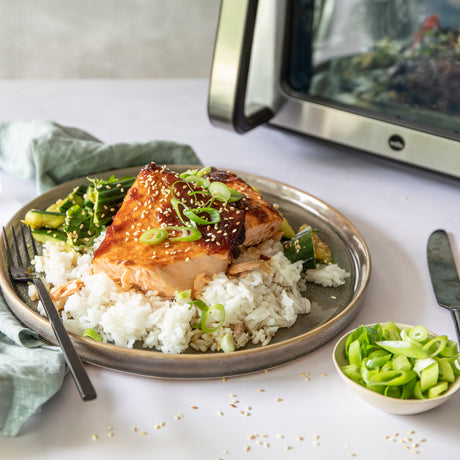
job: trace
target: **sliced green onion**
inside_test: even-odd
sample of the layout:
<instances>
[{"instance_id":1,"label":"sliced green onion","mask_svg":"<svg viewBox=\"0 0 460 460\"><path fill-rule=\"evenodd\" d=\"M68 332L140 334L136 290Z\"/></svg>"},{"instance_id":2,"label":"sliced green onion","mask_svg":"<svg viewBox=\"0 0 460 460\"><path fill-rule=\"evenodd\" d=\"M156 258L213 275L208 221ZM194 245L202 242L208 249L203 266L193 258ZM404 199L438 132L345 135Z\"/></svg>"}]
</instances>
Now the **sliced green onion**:
<instances>
[{"instance_id":1,"label":"sliced green onion","mask_svg":"<svg viewBox=\"0 0 460 460\"><path fill-rule=\"evenodd\" d=\"M171 203L173 207L173 208L181 222L185 225L186 225L186 221L183 219L179 206L181 206L186 209L184 210L190 209L185 204L178 199L174 197L171 198Z\"/></svg>"},{"instance_id":2,"label":"sliced green onion","mask_svg":"<svg viewBox=\"0 0 460 460\"><path fill-rule=\"evenodd\" d=\"M423 326L417 325L419 326L415 326L409 330L408 335L410 338L418 342L423 342L427 340L429 335L427 328Z\"/></svg>"},{"instance_id":3,"label":"sliced green onion","mask_svg":"<svg viewBox=\"0 0 460 460\"><path fill-rule=\"evenodd\" d=\"M414 379L402 386L401 394L400 399L410 399L413 397L414 393L415 385L420 382L416 379Z\"/></svg>"},{"instance_id":4,"label":"sliced green onion","mask_svg":"<svg viewBox=\"0 0 460 460\"><path fill-rule=\"evenodd\" d=\"M460 377L460 357L457 344L444 336L433 337L426 328L417 326L400 330L396 324L390 322L384 325L366 326L362 325L349 334L345 343L345 353L348 363L341 367L345 375L356 382L372 391L391 397L403 399L418 399L435 398L447 391L450 385ZM388 339L393 336L393 340Z\"/></svg>"},{"instance_id":5,"label":"sliced green onion","mask_svg":"<svg viewBox=\"0 0 460 460\"><path fill-rule=\"evenodd\" d=\"M183 178L183 180L187 182L192 183L200 187L205 188L205 189L209 187L210 183L210 181L203 177L201 177L197 175L189 175Z\"/></svg>"},{"instance_id":6,"label":"sliced green onion","mask_svg":"<svg viewBox=\"0 0 460 460\"><path fill-rule=\"evenodd\" d=\"M425 397L422 392L421 389L420 381L418 379L414 387L413 395L415 399L425 399Z\"/></svg>"},{"instance_id":7,"label":"sliced green onion","mask_svg":"<svg viewBox=\"0 0 460 460\"><path fill-rule=\"evenodd\" d=\"M189 208L184 210L183 213L186 217L196 224L201 225L207 225L214 224L220 222L221 218L219 211L213 208L209 207L202 207L204 208L193 209ZM197 214L209 214L209 220L202 218Z\"/></svg>"},{"instance_id":8,"label":"sliced green onion","mask_svg":"<svg viewBox=\"0 0 460 460\"><path fill-rule=\"evenodd\" d=\"M370 353L368 356L367 360L365 362L366 367L369 369L374 369L379 368L385 364L391 359L392 355L388 352L384 350L377 350L375 351Z\"/></svg>"},{"instance_id":9,"label":"sliced green onion","mask_svg":"<svg viewBox=\"0 0 460 460\"><path fill-rule=\"evenodd\" d=\"M216 304L209 308L208 307L205 302L200 299L196 299L189 304L196 306L201 312L201 316L199 324L192 327L196 328L199 327L204 332L208 333L213 332L220 328L223 324L225 320L225 310L223 304ZM217 326L213 327L208 327L207 323L209 314L214 310L219 311L221 318Z\"/></svg>"},{"instance_id":10,"label":"sliced green onion","mask_svg":"<svg viewBox=\"0 0 460 460\"><path fill-rule=\"evenodd\" d=\"M87 328L83 333L83 337L88 337L92 339L97 341L102 342L103 340L102 336L93 329L91 328Z\"/></svg>"},{"instance_id":11,"label":"sliced green onion","mask_svg":"<svg viewBox=\"0 0 460 460\"><path fill-rule=\"evenodd\" d=\"M201 238L201 232L195 228L187 227L170 226L165 228L168 233L168 237L169 241L173 242L182 241L195 241ZM170 232L173 232L174 234L179 233L175 236L170 236Z\"/></svg>"},{"instance_id":12,"label":"sliced green onion","mask_svg":"<svg viewBox=\"0 0 460 460\"><path fill-rule=\"evenodd\" d=\"M429 341L423 346L423 350L431 357L437 356L444 348L446 346L447 342L447 336L443 335L442 336L438 336L434 338Z\"/></svg>"},{"instance_id":13,"label":"sliced green onion","mask_svg":"<svg viewBox=\"0 0 460 460\"><path fill-rule=\"evenodd\" d=\"M418 359L415 363L413 367L413 370L420 376L423 370L436 362L433 358L425 358L423 359Z\"/></svg>"},{"instance_id":14,"label":"sliced green onion","mask_svg":"<svg viewBox=\"0 0 460 460\"><path fill-rule=\"evenodd\" d=\"M216 182L212 182L209 186L208 189L211 194L211 196L221 201L226 202L230 199L231 195L231 192L229 188L223 183L218 181L214 181Z\"/></svg>"},{"instance_id":15,"label":"sliced green onion","mask_svg":"<svg viewBox=\"0 0 460 460\"><path fill-rule=\"evenodd\" d=\"M227 188L229 189L231 194L229 200L228 198L228 202L234 202L238 201L243 198L243 194L240 192L230 187Z\"/></svg>"},{"instance_id":16,"label":"sliced green onion","mask_svg":"<svg viewBox=\"0 0 460 460\"><path fill-rule=\"evenodd\" d=\"M392 363L393 369L398 370L408 370L412 369L412 365L409 359L404 355L398 355L393 358Z\"/></svg>"},{"instance_id":17,"label":"sliced green onion","mask_svg":"<svg viewBox=\"0 0 460 460\"><path fill-rule=\"evenodd\" d=\"M360 344L359 340L355 340L349 345L348 352L348 357L350 364L359 366L361 362L362 359L360 349Z\"/></svg>"},{"instance_id":18,"label":"sliced green onion","mask_svg":"<svg viewBox=\"0 0 460 460\"><path fill-rule=\"evenodd\" d=\"M433 398L437 397L443 393L448 389L448 382L444 381L442 381L428 389L428 398Z\"/></svg>"},{"instance_id":19,"label":"sliced green onion","mask_svg":"<svg viewBox=\"0 0 460 460\"><path fill-rule=\"evenodd\" d=\"M375 368L371 370L366 366L364 360L361 363L361 375L363 379L365 384L369 385L372 377L380 373L379 369Z\"/></svg>"},{"instance_id":20,"label":"sliced green onion","mask_svg":"<svg viewBox=\"0 0 460 460\"><path fill-rule=\"evenodd\" d=\"M360 371L360 367L356 365L349 364L349 365L342 366L341 369L346 376L358 383L362 383L362 377Z\"/></svg>"},{"instance_id":21,"label":"sliced green onion","mask_svg":"<svg viewBox=\"0 0 460 460\"><path fill-rule=\"evenodd\" d=\"M149 245L156 245L164 241L168 238L168 231L163 228L153 228L146 231L139 237L139 241L144 244Z\"/></svg>"},{"instance_id":22,"label":"sliced green onion","mask_svg":"<svg viewBox=\"0 0 460 460\"><path fill-rule=\"evenodd\" d=\"M437 384L439 376L439 366L436 361L421 371L420 376L420 381L421 391L423 392Z\"/></svg>"},{"instance_id":23,"label":"sliced green onion","mask_svg":"<svg viewBox=\"0 0 460 460\"><path fill-rule=\"evenodd\" d=\"M381 347L394 354L403 355L407 356L409 358L425 358L428 356L425 350L421 346L414 342L414 343L409 342L400 340L396 340L392 341L388 340L389 341L380 341L375 343Z\"/></svg>"},{"instance_id":24,"label":"sliced green onion","mask_svg":"<svg viewBox=\"0 0 460 460\"><path fill-rule=\"evenodd\" d=\"M178 176L182 179L186 179L185 178L191 175L196 175L198 173L198 169L190 169L186 171L185 171Z\"/></svg>"},{"instance_id":25,"label":"sliced green onion","mask_svg":"<svg viewBox=\"0 0 460 460\"><path fill-rule=\"evenodd\" d=\"M231 333L226 333L222 338L220 343L220 347L223 352L227 353L235 351L236 347L236 345Z\"/></svg>"},{"instance_id":26,"label":"sliced green onion","mask_svg":"<svg viewBox=\"0 0 460 460\"><path fill-rule=\"evenodd\" d=\"M460 360L457 356L457 358L453 360L452 365L453 370L456 375L460 375Z\"/></svg>"},{"instance_id":27,"label":"sliced green onion","mask_svg":"<svg viewBox=\"0 0 460 460\"><path fill-rule=\"evenodd\" d=\"M403 385L416 378L417 374L411 370L387 370L389 371L380 372L372 376L371 377L369 383L373 385L385 385L389 386L398 385Z\"/></svg>"},{"instance_id":28,"label":"sliced green onion","mask_svg":"<svg viewBox=\"0 0 460 460\"><path fill-rule=\"evenodd\" d=\"M453 356L457 354L458 352L458 346L456 342L449 339L448 339L446 344L443 350L441 350L440 355L448 357L449 356Z\"/></svg>"},{"instance_id":29,"label":"sliced green onion","mask_svg":"<svg viewBox=\"0 0 460 460\"><path fill-rule=\"evenodd\" d=\"M205 302L200 299L196 299L189 303L195 306L200 309L200 311L204 312L204 311L208 310L208 307Z\"/></svg>"},{"instance_id":30,"label":"sliced green onion","mask_svg":"<svg viewBox=\"0 0 460 460\"><path fill-rule=\"evenodd\" d=\"M210 173L211 172L211 168L210 166L206 166L197 171L196 174L200 177Z\"/></svg>"},{"instance_id":31,"label":"sliced green onion","mask_svg":"<svg viewBox=\"0 0 460 460\"><path fill-rule=\"evenodd\" d=\"M399 328L395 323L391 322L387 322L386 324L382 325L382 331L383 337L387 340L400 340L401 338L400 332L401 332Z\"/></svg>"},{"instance_id":32,"label":"sliced green onion","mask_svg":"<svg viewBox=\"0 0 460 460\"><path fill-rule=\"evenodd\" d=\"M190 299L191 297L192 292L191 289L175 293L175 297L176 301L180 301Z\"/></svg>"},{"instance_id":33,"label":"sliced green onion","mask_svg":"<svg viewBox=\"0 0 460 460\"><path fill-rule=\"evenodd\" d=\"M206 310L207 311L202 312L200 324L201 325L201 329L203 332L210 333L215 331L220 328L223 324L225 320L225 310L223 305L221 304L216 304L211 307ZM220 316L221 318L217 326L213 327L208 327L207 325L207 321L209 314L214 310L216 310L220 312Z\"/></svg>"},{"instance_id":34,"label":"sliced green onion","mask_svg":"<svg viewBox=\"0 0 460 460\"><path fill-rule=\"evenodd\" d=\"M444 381L451 383L455 381L456 377L453 368L452 364L450 363L448 359L444 358L438 360L439 368L439 380Z\"/></svg>"},{"instance_id":35,"label":"sliced green onion","mask_svg":"<svg viewBox=\"0 0 460 460\"><path fill-rule=\"evenodd\" d=\"M401 399L401 387L399 386L386 386L383 394L386 396L396 398Z\"/></svg>"}]
</instances>

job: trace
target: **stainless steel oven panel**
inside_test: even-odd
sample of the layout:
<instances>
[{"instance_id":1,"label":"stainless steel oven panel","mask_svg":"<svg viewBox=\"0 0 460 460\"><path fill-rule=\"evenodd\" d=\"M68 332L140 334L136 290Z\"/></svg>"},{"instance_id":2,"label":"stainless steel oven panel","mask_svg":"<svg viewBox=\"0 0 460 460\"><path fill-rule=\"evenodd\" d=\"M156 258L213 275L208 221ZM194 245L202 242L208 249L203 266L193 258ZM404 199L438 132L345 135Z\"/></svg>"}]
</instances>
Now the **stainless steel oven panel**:
<instances>
[{"instance_id":1,"label":"stainless steel oven panel","mask_svg":"<svg viewBox=\"0 0 460 460\"><path fill-rule=\"evenodd\" d=\"M282 83L283 47L286 13L288 6L288 0L222 0L220 18L216 39L209 91L208 111L211 122L217 126L243 133L263 123L315 137L460 178L460 144L457 140L414 128L407 127L299 98L287 92Z\"/></svg>"},{"instance_id":2,"label":"stainless steel oven panel","mask_svg":"<svg viewBox=\"0 0 460 460\"><path fill-rule=\"evenodd\" d=\"M454 140L437 136L423 132L329 107L290 97L285 94L285 102L270 121L270 125L291 130L334 142L351 147L453 176L460 177L460 143Z\"/></svg>"}]
</instances>

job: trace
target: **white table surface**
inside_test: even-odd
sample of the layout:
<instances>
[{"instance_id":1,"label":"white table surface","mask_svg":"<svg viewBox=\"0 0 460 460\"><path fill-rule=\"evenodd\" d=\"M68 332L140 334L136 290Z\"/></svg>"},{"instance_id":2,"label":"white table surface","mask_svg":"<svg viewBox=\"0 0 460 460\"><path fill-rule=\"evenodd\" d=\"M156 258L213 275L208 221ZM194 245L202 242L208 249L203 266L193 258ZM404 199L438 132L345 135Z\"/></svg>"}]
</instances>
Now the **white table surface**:
<instances>
[{"instance_id":1,"label":"white table surface","mask_svg":"<svg viewBox=\"0 0 460 460\"><path fill-rule=\"evenodd\" d=\"M399 416L382 413L361 400L342 384L333 367L331 356L335 339L306 356L274 370L234 378L199 381L175 381L144 378L86 365L98 393L97 401L82 403L71 378L67 377L62 390L25 424L18 438L0 438L0 457L6 459L183 459L292 459L319 458L406 459L414 455L412 443L420 458L451 460L458 458L460 425L460 395L437 409L415 416ZM282 181L304 190L329 204L350 219L366 240L372 257L372 275L360 313L347 329L366 323L389 320L427 325L434 331L456 339L450 314L435 303L426 262L426 244L429 233L443 227L451 234L458 256L460 243L459 181L387 161L372 155L345 149L266 127L261 127L243 136L212 127L207 116L207 80L65 81L0 81L0 121L20 119L47 119L84 129L106 142L125 142L164 139L186 143L192 146L205 164L251 172ZM15 179L1 170L0 222L4 225L13 213L36 195L34 183Z\"/></svg>"}]
</instances>

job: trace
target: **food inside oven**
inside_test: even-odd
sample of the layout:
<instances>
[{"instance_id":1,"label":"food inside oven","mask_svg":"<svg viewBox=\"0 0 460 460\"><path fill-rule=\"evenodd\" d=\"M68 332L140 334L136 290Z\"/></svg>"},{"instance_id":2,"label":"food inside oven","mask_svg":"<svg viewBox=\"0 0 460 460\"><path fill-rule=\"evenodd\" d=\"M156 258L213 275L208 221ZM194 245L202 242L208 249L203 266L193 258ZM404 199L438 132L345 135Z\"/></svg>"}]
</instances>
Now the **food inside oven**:
<instances>
[{"instance_id":1,"label":"food inside oven","mask_svg":"<svg viewBox=\"0 0 460 460\"><path fill-rule=\"evenodd\" d=\"M309 21L297 21L292 29L298 46L301 33L298 28L303 27L306 38L308 28L313 39L304 54L302 66L298 64L291 65L289 78L293 88L310 98L315 98L327 104L346 106L352 110L363 111L372 116L402 123L417 124L431 130L438 130L458 134L460 110L460 0L414 0L410 2L398 0L350 0L342 2L325 0L314 2L314 12ZM291 52L291 60L296 60L299 52ZM292 69L302 69L303 73L295 73Z\"/></svg>"}]
</instances>

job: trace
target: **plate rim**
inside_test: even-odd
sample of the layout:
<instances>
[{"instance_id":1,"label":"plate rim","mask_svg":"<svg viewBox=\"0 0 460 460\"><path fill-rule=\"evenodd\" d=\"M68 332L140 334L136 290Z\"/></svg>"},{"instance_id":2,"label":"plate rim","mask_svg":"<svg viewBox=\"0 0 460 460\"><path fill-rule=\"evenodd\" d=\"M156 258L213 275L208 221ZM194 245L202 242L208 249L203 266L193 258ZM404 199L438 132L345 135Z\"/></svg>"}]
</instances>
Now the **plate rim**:
<instances>
[{"instance_id":1,"label":"plate rim","mask_svg":"<svg viewBox=\"0 0 460 460\"><path fill-rule=\"evenodd\" d=\"M256 360L265 357L274 361L270 368L285 364L309 353L329 341L343 330L358 312L369 283L371 272L371 258L367 244L358 229L342 214L332 206L301 189L275 179L239 170L231 170L244 179L268 183L275 188L287 189L301 195L332 214L346 224L345 228L352 234L360 245L362 262L361 267L362 271L357 271L356 277L357 289L353 289L353 296L350 302L339 312L322 324L311 330L276 343L272 342L267 345L240 349L232 353L217 352L169 354L154 350L125 348L112 344L100 343L73 333L69 333L84 361L99 366L122 372L150 377L174 379L192 379L215 378L248 374L266 369L268 364L258 365ZM0 286L6 301L11 311L24 324L52 343L57 343L48 320L23 302L14 290L14 284L10 278L4 256L0 268ZM18 210L5 225L5 230L18 222L18 216L35 201L56 194L59 189L71 188L89 176L83 176L62 183L35 197ZM134 357L146 358L155 365L153 369L148 366L116 366L107 364L107 358L112 352L120 355L122 364ZM99 172L91 176L106 177L113 175L137 175L142 165ZM208 372L199 365L191 372L181 369L180 363L188 364L197 362L219 364L223 361L231 365L220 366L212 372ZM311 347L300 347L314 335L320 336L318 341ZM174 164L167 167L182 169L196 168L198 165L179 165ZM334 325L336 330L329 337L321 337L323 332ZM242 361L253 356L256 362L248 366L242 365ZM288 351L284 359L275 356L280 349ZM159 368L162 364L172 365L171 370ZM3 248L3 233L0 238ZM22 312L24 316L18 316L18 312Z\"/></svg>"}]
</instances>

